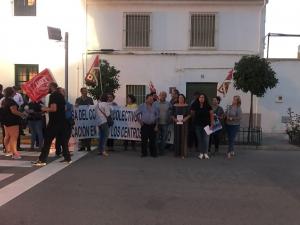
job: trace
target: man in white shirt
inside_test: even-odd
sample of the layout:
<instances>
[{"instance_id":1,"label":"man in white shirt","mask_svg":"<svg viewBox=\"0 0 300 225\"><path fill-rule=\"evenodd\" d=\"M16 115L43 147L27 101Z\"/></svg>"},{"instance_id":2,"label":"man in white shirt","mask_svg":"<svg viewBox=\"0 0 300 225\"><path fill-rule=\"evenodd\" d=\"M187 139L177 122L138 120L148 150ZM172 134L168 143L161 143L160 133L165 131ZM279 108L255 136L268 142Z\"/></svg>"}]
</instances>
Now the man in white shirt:
<instances>
[{"instance_id":1,"label":"man in white shirt","mask_svg":"<svg viewBox=\"0 0 300 225\"><path fill-rule=\"evenodd\" d=\"M17 103L19 107L23 105L24 104L24 100L21 94L20 93L21 89L19 87L15 86L12 88L15 90L15 94L13 98L16 103Z\"/></svg>"}]
</instances>

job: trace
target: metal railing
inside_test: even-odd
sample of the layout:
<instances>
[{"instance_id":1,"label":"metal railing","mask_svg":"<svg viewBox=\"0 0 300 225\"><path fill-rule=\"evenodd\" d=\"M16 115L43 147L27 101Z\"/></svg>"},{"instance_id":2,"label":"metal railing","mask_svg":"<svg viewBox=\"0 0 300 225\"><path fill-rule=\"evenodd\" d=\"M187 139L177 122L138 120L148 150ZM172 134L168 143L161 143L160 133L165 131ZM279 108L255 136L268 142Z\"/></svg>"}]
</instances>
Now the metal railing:
<instances>
[{"instance_id":1,"label":"metal railing","mask_svg":"<svg viewBox=\"0 0 300 225\"><path fill-rule=\"evenodd\" d=\"M251 128L249 131L249 129L245 127L241 127L236 137L235 142L236 144L241 145L254 145L256 146L261 145L262 141L262 129L260 128ZM227 134L225 128L224 131L222 134L221 143L224 144L228 144Z\"/></svg>"}]
</instances>

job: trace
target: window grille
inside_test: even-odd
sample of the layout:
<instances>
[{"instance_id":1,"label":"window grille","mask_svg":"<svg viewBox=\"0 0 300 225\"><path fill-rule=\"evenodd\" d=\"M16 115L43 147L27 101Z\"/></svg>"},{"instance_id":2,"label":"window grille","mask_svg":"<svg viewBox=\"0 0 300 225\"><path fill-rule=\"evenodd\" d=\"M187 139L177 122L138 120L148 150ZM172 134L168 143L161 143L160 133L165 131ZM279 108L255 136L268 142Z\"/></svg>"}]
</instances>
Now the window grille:
<instances>
[{"instance_id":1,"label":"window grille","mask_svg":"<svg viewBox=\"0 0 300 225\"><path fill-rule=\"evenodd\" d=\"M14 16L36 16L36 0L14 0Z\"/></svg>"},{"instance_id":2,"label":"window grille","mask_svg":"<svg viewBox=\"0 0 300 225\"><path fill-rule=\"evenodd\" d=\"M145 100L146 86L144 85L126 85L126 96L130 94L131 94L135 96L137 101L136 102L138 105L145 102Z\"/></svg>"},{"instance_id":3,"label":"window grille","mask_svg":"<svg viewBox=\"0 0 300 225\"><path fill-rule=\"evenodd\" d=\"M149 48L150 46L150 13L125 13L125 47L128 48Z\"/></svg>"},{"instance_id":4,"label":"window grille","mask_svg":"<svg viewBox=\"0 0 300 225\"><path fill-rule=\"evenodd\" d=\"M21 85L29 80L34 76L38 74L38 65L34 64L15 64L15 86L17 86L21 87Z\"/></svg>"},{"instance_id":5,"label":"window grille","mask_svg":"<svg viewBox=\"0 0 300 225\"><path fill-rule=\"evenodd\" d=\"M191 13L191 18L190 47L211 48L215 47L215 40L216 20L216 14L208 13L193 13L192 15Z\"/></svg>"}]
</instances>

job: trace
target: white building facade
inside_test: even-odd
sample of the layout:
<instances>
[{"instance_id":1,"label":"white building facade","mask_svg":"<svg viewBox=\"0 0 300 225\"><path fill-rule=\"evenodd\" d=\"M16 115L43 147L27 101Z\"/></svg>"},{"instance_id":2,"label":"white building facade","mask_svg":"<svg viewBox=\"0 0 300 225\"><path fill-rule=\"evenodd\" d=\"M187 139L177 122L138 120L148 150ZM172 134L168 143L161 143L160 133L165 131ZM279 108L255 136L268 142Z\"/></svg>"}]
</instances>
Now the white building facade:
<instances>
[{"instance_id":1,"label":"white building facade","mask_svg":"<svg viewBox=\"0 0 300 225\"><path fill-rule=\"evenodd\" d=\"M172 1L168 0L154 1L127 1L87 0L87 48L90 53L102 49L114 49L112 53L104 54L100 57L106 59L121 71L120 81L122 85L117 94L117 101L124 105L126 94L132 93L142 97L147 91L148 84L151 80L158 91L167 91L174 86L190 100L194 91L206 92L210 97L217 95L217 88L224 80L228 72L243 55L254 54L263 55L264 39L265 33L264 29L265 19L265 1L259 0L242 0L230 1L226 0L212 1L205 0L193 1ZM224 99L223 105L230 104L233 95L240 94L242 98L244 112L249 110L249 97L235 91L231 87L228 94ZM258 112L257 103L253 111Z\"/></svg>"},{"instance_id":2,"label":"white building facade","mask_svg":"<svg viewBox=\"0 0 300 225\"><path fill-rule=\"evenodd\" d=\"M0 39L0 65L1 83L5 86L19 84L22 73L22 68L27 70L24 81L30 78L30 65L34 65L40 71L45 68L50 68L60 86L64 86L64 43L48 40L47 26L62 28L62 34L69 31L69 98L72 102L79 94L80 87L84 85L84 77L96 53L100 54L100 59L106 59L120 71L120 81L121 87L116 94L116 101L121 105L125 105L126 94L135 94L141 102L149 90L148 85L151 80L158 91L168 91L175 87L190 99L194 91L206 92L210 97L217 95L217 88L224 80L228 72L243 55L256 54L263 56L265 31L265 20L266 0L59 0L45 1L31 0L16 0L14 1L0 1L0 25L5 32ZM258 116L256 122L262 125L263 130L269 132L282 131L284 127L280 119L285 113L287 104L295 99L287 97L288 101L282 104L276 103L276 97L285 94L281 91L287 86L280 86L267 94L266 98L254 100L254 113L261 113L261 124ZM244 112L248 114L250 96L237 91L231 85L228 92L221 105L225 106L231 103L232 96L239 94L242 98L242 107ZM35 3L35 15L27 16L16 16L15 6L17 2ZM279 73L280 81L288 77L280 75L291 69L290 64L282 67L282 62L274 62L274 70ZM300 68L297 60L292 65L296 70L290 73L291 81Z\"/></svg>"}]
</instances>

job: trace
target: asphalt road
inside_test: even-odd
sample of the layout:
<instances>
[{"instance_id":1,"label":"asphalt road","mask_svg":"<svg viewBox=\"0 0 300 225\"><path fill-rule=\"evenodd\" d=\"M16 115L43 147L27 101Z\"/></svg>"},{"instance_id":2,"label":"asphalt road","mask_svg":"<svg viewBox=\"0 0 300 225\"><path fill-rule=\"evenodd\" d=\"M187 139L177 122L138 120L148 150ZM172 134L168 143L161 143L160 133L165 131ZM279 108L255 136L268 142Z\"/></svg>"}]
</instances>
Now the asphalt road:
<instances>
[{"instance_id":1,"label":"asphalt road","mask_svg":"<svg viewBox=\"0 0 300 225\"><path fill-rule=\"evenodd\" d=\"M225 160L223 156L218 156L210 160L200 160L194 157L183 160L170 155L158 158L140 158L137 152L117 152L105 159L92 152L0 208L0 225L300 225L300 151L243 151L238 154L234 160Z\"/></svg>"}]
</instances>

